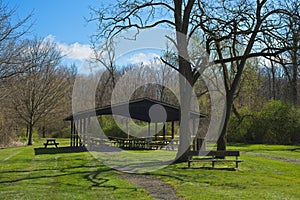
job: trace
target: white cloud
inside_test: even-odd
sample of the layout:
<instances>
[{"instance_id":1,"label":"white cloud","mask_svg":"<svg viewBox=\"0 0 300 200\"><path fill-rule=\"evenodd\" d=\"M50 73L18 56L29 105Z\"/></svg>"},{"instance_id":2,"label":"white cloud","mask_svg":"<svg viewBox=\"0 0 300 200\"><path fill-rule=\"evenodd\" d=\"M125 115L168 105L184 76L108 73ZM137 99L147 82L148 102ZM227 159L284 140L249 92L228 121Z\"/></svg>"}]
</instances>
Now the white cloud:
<instances>
[{"instance_id":1,"label":"white cloud","mask_svg":"<svg viewBox=\"0 0 300 200\"><path fill-rule=\"evenodd\" d=\"M51 35L46 36L45 39L47 41L51 42L55 42L56 39L55 36L50 34Z\"/></svg>"},{"instance_id":2,"label":"white cloud","mask_svg":"<svg viewBox=\"0 0 300 200\"><path fill-rule=\"evenodd\" d=\"M81 44L77 42L70 45L61 43L57 44L59 49L61 50L63 55L64 55L68 58L71 59L84 61L85 60L91 58L91 57L93 53L90 47L90 45L85 44Z\"/></svg>"},{"instance_id":3,"label":"white cloud","mask_svg":"<svg viewBox=\"0 0 300 200\"><path fill-rule=\"evenodd\" d=\"M149 65L155 61L155 58L159 58L160 56L158 54L154 53L139 53L135 54L128 59L128 63L129 62L132 64L138 64L143 63L145 65Z\"/></svg>"},{"instance_id":4,"label":"white cloud","mask_svg":"<svg viewBox=\"0 0 300 200\"><path fill-rule=\"evenodd\" d=\"M70 44L62 43L56 40L55 36L51 35L48 35L45 39L55 43L57 44L57 48L62 51L62 54L68 59L82 61L84 61L92 57L93 56L93 52L89 44L81 44L77 42Z\"/></svg>"}]
</instances>

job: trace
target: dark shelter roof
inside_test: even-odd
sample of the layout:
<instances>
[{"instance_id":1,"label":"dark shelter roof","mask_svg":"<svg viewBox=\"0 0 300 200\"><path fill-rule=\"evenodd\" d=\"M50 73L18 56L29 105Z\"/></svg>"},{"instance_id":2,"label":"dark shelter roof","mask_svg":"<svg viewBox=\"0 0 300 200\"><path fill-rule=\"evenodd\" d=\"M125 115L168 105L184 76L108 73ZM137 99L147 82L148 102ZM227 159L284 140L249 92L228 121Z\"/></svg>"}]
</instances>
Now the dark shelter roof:
<instances>
[{"instance_id":1,"label":"dark shelter roof","mask_svg":"<svg viewBox=\"0 0 300 200\"><path fill-rule=\"evenodd\" d=\"M128 102L111 105L97 108L94 110L89 110L80 112L70 116L64 119L66 121L70 121L74 119L80 119L89 117L93 116L110 115L115 114L113 115L118 115L128 117L139 120L147 122L162 122L179 121L180 117L180 107L176 106L160 101L147 98L139 98L141 99L132 100ZM195 112L190 112L191 118L200 118L207 117L207 115Z\"/></svg>"}]
</instances>

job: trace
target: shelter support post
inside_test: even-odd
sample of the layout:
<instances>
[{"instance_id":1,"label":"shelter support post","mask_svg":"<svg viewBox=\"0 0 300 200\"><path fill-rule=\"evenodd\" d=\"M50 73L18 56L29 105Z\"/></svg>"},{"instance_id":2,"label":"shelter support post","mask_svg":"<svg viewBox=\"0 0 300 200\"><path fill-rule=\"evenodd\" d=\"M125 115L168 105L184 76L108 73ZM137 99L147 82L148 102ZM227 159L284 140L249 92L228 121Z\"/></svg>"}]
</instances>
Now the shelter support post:
<instances>
[{"instance_id":1,"label":"shelter support post","mask_svg":"<svg viewBox=\"0 0 300 200\"><path fill-rule=\"evenodd\" d=\"M157 130L157 121L155 124L155 140L157 140L157 133L158 135Z\"/></svg>"},{"instance_id":2,"label":"shelter support post","mask_svg":"<svg viewBox=\"0 0 300 200\"><path fill-rule=\"evenodd\" d=\"M79 146L82 146L82 142L83 132L83 119L80 119L79 124L80 124L80 128L79 131L80 129L79 134Z\"/></svg>"},{"instance_id":3,"label":"shelter support post","mask_svg":"<svg viewBox=\"0 0 300 200\"><path fill-rule=\"evenodd\" d=\"M73 131L74 133L73 128L74 128L73 123L74 123L72 118L70 128L70 144L71 148L73 145L73 133L74 135Z\"/></svg>"},{"instance_id":4,"label":"shelter support post","mask_svg":"<svg viewBox=\"0 0 300 200\"><path fill-rule=\"evenodd\" d=\"M78 131L79 129L79 120L76 120L76 131L75 138L76 138L75 142L75 146L78 147L79 138L78 134L79 135Z\"/></svg>"},{"instance_id":5,"label":"shelter support post","mask_svg":"<svg viewBox=\"0 0 300 200\"><path fill-rule=\"evenodd\" d=\"M126 125L127 137L129 140L129 131L128 120L126 120Z\"/></svg>"},{"instance_id":6,"label":"shelter support post","mask_svg":"<svg viewBox=\"0 0 300 200\"><path fill-rule=\"evenodd\" d=\"M150 122L148 122L148 137L152 136L151 135L150 130L151 132L150 126Z\"/></svg>"},{"instance_id":7,"label":"shelter support post","mask_svg":"<svg viewBox=\"0 0 300 200\"><path fill-rule=\"evenodd\" d=\"M83 136L82 140L83 142L82 141L84 147L86 144L86 118L84 118L83 121Z\"/></svg>"},{"instance_id":8,"label":"shelter support post","mask_svg":"<svg viewBox=\"0 0 300 200\"><path fill-rule=\"evenodd\" d=\"M163 127L163 140L165 140L166 136L166 124L164 122Z\"/></svg>"},{"instance_id":9,"label":"shelter support post","mask_svg":"<svg viewBox=\"0 0 300 200\"><path fill-rule=\"evenodd\" d=\"M76 121L73 121L73 125L72 123L73 129L73 146L72 144L73 148L76 144L75 145L76 141L76 126L75 125Z\"/></svg>"},{"instance_id":10,"label":"shelter support post","mask_svg":"<svg viewBox=\"0 0 300 200\"><path fill-rule=\"evenodd\" d=\"M91 119L89 115L87 122L87 143L90 148L90 144L91 145L90 141L91 127L90 128L91 123Z\"/></svg>"},{"instance_id":11,"label":"shelter support post","mask_svg":"<svg viewBox=\"0 0 300 200\"><path fill-rule=\"evenodd\" d=\"M172 121L172 131L171 129L172 133L172 139L174 139L174 121Z\"/></svg>"},{"instance_id":12,"label":"shelter support post","mask_svg":"<svg viewBox=\"0 0 300 200\"><path fill-rule=\"evenodd\" d=\"M199 150L197 146L197 142L196 141L198 137L196 133L195 132L195 120L193 117L192 122L192 134L191 134L193 138L193 144L192 145L193 151Z\"/></svg>"}]
</instances>

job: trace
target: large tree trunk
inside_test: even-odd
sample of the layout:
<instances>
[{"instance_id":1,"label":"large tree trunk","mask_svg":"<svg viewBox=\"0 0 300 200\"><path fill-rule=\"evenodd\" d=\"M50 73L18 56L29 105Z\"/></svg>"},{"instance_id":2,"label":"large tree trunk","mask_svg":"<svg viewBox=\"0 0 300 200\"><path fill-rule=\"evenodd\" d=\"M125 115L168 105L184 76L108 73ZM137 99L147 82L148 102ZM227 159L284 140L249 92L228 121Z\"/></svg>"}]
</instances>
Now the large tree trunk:
<instances>
[{"instance_id":1,"label":"large tree trunk","mask_svg":"<svg viewBox=\"0 0 300 200\"><path fill-rule=\"evenodd\" d=\"M43 125L42 130L42 137L45 138L46 136L46 132L45 125Z\"/></svg>"},{"instance_id":2,"label":"large tree trunk","mask_svg":"<svg viewBox=\"0 0 300 200\"><path fill-rule=\"evenodd\" d=\"M28 138L28 144L26 145L32 145L32 141L33 129L33 124L31 123L28 124L29 129Z\"/></svg>"},{"instance_id":3,"label":"large tree trunk","mask_svg":"<svg viewBox=\"0 0 300 200\"><path fill-rule=\"evenodd\" d=\"M232 105L233 103L227 96L226 103L226 110L223 127L221 128L221 132L217 142L217 150L226 150L227 142L227 129L230 117Z\"/></svg>"},{"instance_id":4,"label":"large tree trunk","mask_svg":"<svg viewBox=\"0 0 300 200\"><path fill-rule=\"evenodd\" d=\"M192 88L194 84L193 79L193 74L191 69L191 65L189 61L188 44L187 36L185 33L177 32L176 34L178 53L179 74L180 100L180 138L178 150L176 158L176 162L185 162L188 158L187 154L190 149L191 139L191 134L189 126L189 122L190 118L189 113L191 105L192 93Z\"/></svg>"},{"instance_id":5,"label":"large tree trunk","mask_svg":"<svg viewBox=\"0 0 300 200\"><path fill-rule=\"evenodd\" d=\"M190 149L191 139L191 134L190 130L189 125L190 118L189 113L191 102L191 87L190 87L188 82L187 81L184 77L180 77L180 105L180 141L177 154L176 161L177 162L183 162L187 161L188 157L187 154Z\"/></svg>"}]
</instances>

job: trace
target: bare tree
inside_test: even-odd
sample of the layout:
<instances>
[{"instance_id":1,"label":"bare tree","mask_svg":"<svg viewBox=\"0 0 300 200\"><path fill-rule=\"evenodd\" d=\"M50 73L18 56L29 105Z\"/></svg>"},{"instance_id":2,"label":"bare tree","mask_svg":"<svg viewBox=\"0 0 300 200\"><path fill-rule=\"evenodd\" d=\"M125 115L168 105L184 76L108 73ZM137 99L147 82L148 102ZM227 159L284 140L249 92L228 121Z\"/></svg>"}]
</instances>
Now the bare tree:
<instances>
[{"instance_id":1,"label":"bare tree","mask_svg":"<svg viewBox=\"0 0 300 200\"><path fill-rule=\"evenodd\" d=\"M107 91L108 89L112 91L115 86L117 77L117 68L116 61L114 44L112 41L108 40L103 44L99 46L95 43L91 44L94 52L94 58L91 59L92 64L96 64L96 68L99 68L101 71L101 68L105 68L105 69L107 73L102 73L101 80L101 85L99 85L97 93L97 98L98 104L103 105L106 101L105 97L109 96Z\"/></svg>"},{"instance_id":2,"label":"bare tree","mask_svg":"<svg viewBox=\"0 0 300 200\"><path fill-rule=\"evenodd\" d=\"M20 54L24 49L26 45L26 42L22 41L22 36L26 34L29 30L31 26L29 23L31 15L29 15L23 19L17 21L13 20L16 10L14 9L10 9L0 0L0 92L1 96L0 99L2 102L6 98L9 93L9 89L7 86L6 81L11 77L25 71L29 67L25 63L21 64L23 61L20 56ZM8 119L9 113L4 105L1 110L1 114L2 118L1 122L2 126L0 135L3 139L2 142L7 143L11 142L15 136L13 128L16 124L16 121L13 119ZM10 138L9 140L6 138ZM3 104L3 102L0 103Z\"/></svg>"},{"instance_id":3,"label":"bare tree","mask_svg":"<svg viewBox=\"0 0 300 200\"><path fill-rule=\"evenodd\" d=\"M95 46L96 45L95 43L93 47L95 58L93 59L97 62L109 72L111 81L112 81L112 90L115 85L116 80L116 74L117 66L115 62L116 62L114 43L113 42L108 40L104 44L99 47Z\"/></svg>"},{"instance_id":4,"label":"bare tree","mask_svg":"<svg viewBox=\"0 0 300 200\"><path fill-rule=\"evenodd\" d=\"M282 43L284 46L289 47L289 50L278 55L272 57L268 57L272 65L278 65L282 67L285 75L289 84L287 97L288 101L295 105L299 105L298 98L298 82L299 76L300 54L300 12L300 2L292 0L289 3L285 2L283 3L282 7L289 11L289 15L282 16L282 20L286 26L285 30L281 31L277 36L276 41L274 39L270 41L271 43L278 42Z\"/></svg>"},{"instance_id":5,"label":"bare tree","mask_svg":"<svg viewBox=\"0 0 300 200\"><path fill-rule=\"evenodd\" d=\"M281 20L282 17L290 14L288 10L282 8L272 0L250 1L241 0L239 1L215 1L212 3L205 1L197 4L201 14L197 17L200 21L199 25L205 33L206 50L210 54L216 54L218 58L213 61L221 66L223 73L226 95L226 100L227 108L224 123L218 143L218 149L222 150L226 149L226 132L233 105L235 95L238 89L244 69L249 58L261 56L275 56L288 50L290 48L280 43L269 43L270 39L276 40L280 34L288 26Z\"/></svg>"},{"instance_id":6,"label":"bare tree","mask_svg":"<svg viewBox=\"0 0 300 200\"><path fill-rule=\"evenodd\" d=\"M31 15L30 15L14 24L12 23L12 19L15 14L15 10L8 9L7 5L2 4L2 1L0 1L0 80L4 79L25 71L28 66L21 59L20 55L26 46L26 42L22 41L21 37L28 32L31 26L28 22L29 22ZM23 62L23 64L20 63Z\"/></svg>"},{"instance_id":7,"label":"bare tree","mask_svg":"<svg viewBox=\"0 0 300 200\"><path fill-rule=\"evenodd\" d=\"M57 107L61 102L66 93L67 86L66 77L62 75L63 71L58 67L61 59L61 54L56 48L55 44L42 40L36 39L32 41L29 41L29 45L23 55L24 61L32 60L29 70L17 77L11 80L11 87L10 100L12 103L12 107L16 114L28 125L28 145L32 145L32 140L33 128L38 121L55 111Z\"/></svg>"}]
</instances>

